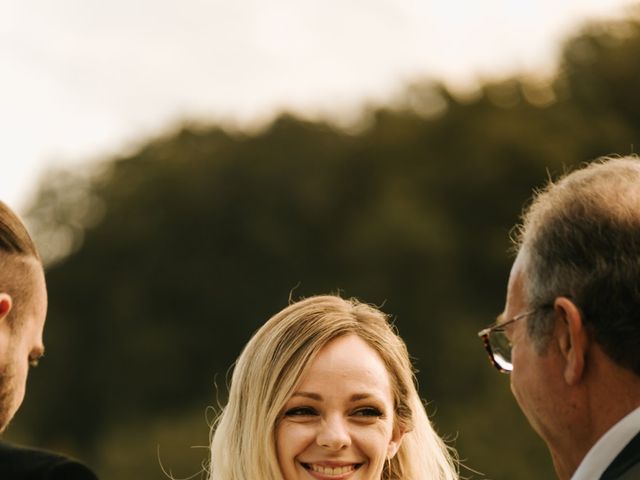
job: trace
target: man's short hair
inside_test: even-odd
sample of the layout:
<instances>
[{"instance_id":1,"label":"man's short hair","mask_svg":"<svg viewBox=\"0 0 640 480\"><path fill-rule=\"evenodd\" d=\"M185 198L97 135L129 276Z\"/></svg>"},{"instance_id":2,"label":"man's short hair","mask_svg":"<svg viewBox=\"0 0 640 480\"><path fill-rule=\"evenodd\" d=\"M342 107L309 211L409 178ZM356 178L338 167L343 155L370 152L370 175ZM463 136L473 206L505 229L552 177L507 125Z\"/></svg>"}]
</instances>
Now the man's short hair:
<instances>
[{"instance_id":1,"label":"man's short hair","mask_svg":"<svg viewBox=\"0 0 640 480\"><path fill-rule=\"evenodd\" d=\"M619 158L602 158L581 169L572 172L537 193L531 205L526 209L516 243L524 258L524 273L527 278L525 295L531 307L536 308L552 303L557 296L569 296L580 309L587 329L608 356L619 365L640 375L640 264L640 159L634 156ZM553 318L543 312L529 318L527 330L540 350L544 348L553 328Z\"/></svg>"},{"instance_id":2,"label":"man's short hair","mask_svg":"<svg viewBox=\"0 0 640 480\"><path fill-rule=\"evenodd\" d=\"M13 298L14 306L9 318L14 318L23 305L27 304L32 294L32 282L30 274L33 270L33 262L41 262L37 249L25 226L18 216L4 203L0 201L0 292L8 293Z\"/></svg>"},{"instance_id":3,"label":"man's short hair","mask_svg":"<svg viewBox=\"0 0 640 480\"><path fill-rule=\"evenodd\" d=\"M28 256L32 256L39 259L38 253L34 243L31 238L25 226L18 216L4 203L0 201L0 249L3 253L23 255Z\"/></svg>"}]
</instances>

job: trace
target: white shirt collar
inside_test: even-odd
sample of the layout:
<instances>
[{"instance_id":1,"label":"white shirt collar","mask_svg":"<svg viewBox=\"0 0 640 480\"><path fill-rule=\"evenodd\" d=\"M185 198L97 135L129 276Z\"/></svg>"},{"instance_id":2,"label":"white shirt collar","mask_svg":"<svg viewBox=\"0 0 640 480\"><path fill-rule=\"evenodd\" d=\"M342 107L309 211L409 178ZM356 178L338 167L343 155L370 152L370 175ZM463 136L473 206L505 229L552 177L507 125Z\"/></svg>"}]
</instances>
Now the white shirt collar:
<instances>
[{"instance_id":1,"label":"white shirt collar","mask_svg":"<svg viewBox=\"0 0 640 480\"><path fill-rule=\"evenodd\" d=\"M600 478L609 465L628 443L640 430L640 407L638 407L618 422L603 435L598 440L590 449L571 478L571 480L591 480Z\"/></svg>"}]
</instances>

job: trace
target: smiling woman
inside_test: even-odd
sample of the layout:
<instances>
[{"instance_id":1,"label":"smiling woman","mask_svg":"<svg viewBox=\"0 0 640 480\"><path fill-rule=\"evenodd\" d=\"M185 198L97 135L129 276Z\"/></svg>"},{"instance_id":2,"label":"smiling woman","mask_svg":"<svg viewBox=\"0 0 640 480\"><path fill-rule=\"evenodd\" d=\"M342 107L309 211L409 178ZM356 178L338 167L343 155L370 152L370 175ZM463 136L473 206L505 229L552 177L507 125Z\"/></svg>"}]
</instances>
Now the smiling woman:
<instances>
[{"instance_id":1,"label":"smiling woman","mask_svg":"<svg viewBox=\"0 0 640 480\"><path fill-rule=\"evenodd\" d=\"M432 428L416 389L411 365L405 343L394 333L383 312L354 300L346 300L336 296L316 296L293 304L272 317L251 339L238 360L232 379L228 403L213 428L209 480L401 480L452 480L458 477L448 449Z\"/></svg>"},{"instance_id":2,"label":"smiling woman","mask_svg":"<svg viewBox=\"0 0 640 480\"><path fill-rule=\"evenodd\" d=\"M322 348L308 366L301 379L298 387L284 407L284 413L276 428L276 445L279 464L286 480L304 478L306 472L317 478L348 478L348 474L357 472L361 478L381 478L385 461L395 456L404 436L404 428L394 419L394 404L389 375L381 358L363 339L354 334L347 334L332 340Z\"/></svg>"}]
</instances>

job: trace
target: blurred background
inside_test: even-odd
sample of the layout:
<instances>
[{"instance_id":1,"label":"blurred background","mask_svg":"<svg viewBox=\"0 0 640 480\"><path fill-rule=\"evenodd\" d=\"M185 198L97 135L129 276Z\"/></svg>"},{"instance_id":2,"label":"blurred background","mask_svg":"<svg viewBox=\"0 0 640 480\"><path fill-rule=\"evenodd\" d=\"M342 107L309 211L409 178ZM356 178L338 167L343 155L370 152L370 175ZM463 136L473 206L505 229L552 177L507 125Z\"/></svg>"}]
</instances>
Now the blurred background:
<instances>
[{"instance_id":1,"label":"blurred background","mask_svg":"<svg viewBox=\"0 0 640 480\"><path fill-rule=\"evenodd\" d=\"M293 298L334 291L379 305L392 316L414 357L420 389L439 433L458 449L466 478L515 479L554 478L545 445L530 429L510 394L508 377L491 368L476 333L501 312L511 260L509 235L533 189L574 166L603 155L633 153L640 136L640 7L624 2L449 2L446 8L431 2L290 2L180 2L48 2L33 0L10 4L0 20L2 160L1 197L24 214L47 264L49 311L45 335L47 358L30 376L26 402L6 434L8 439L81 457L107 479L151 479L200 477L215 409L225 401L228 373L244 344L258 327Z\"/></svg>"}]
</instances>

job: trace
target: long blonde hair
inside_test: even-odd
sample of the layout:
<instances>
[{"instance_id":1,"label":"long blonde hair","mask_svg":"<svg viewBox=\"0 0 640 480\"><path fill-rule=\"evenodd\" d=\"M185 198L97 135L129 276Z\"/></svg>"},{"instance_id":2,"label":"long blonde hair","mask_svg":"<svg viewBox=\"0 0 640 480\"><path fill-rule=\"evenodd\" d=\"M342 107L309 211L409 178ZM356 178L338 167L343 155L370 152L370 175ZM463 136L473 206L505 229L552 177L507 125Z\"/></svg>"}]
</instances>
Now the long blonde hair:
<instances>
[{"instance_id":1,"label":"long blonde hair","mask_svg":"<svg viewBox=\"0 0 640 480\"><path fill-rule=\"evenodd\" d=\"M283 407L295 390L306 367L321 348L333 339L346 334L357 334L378 352L390 375L395 407L395 420L406 433L397 454L386 464L381 480L453 480L458 478L454 462L448 448L433 430L417 391L413 371L406 346L389 324L385 315L377 309L353 299L345 299L331 295L313 297L294 303L275 315L260 328L245 347L236 364L232 378L228 402L212 428L211 455L209 480L282 480L275 447L275 429Z\"/></svg>"}]
</instances>

